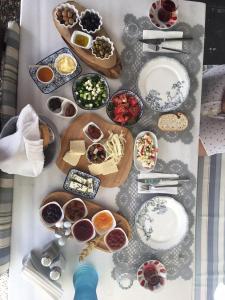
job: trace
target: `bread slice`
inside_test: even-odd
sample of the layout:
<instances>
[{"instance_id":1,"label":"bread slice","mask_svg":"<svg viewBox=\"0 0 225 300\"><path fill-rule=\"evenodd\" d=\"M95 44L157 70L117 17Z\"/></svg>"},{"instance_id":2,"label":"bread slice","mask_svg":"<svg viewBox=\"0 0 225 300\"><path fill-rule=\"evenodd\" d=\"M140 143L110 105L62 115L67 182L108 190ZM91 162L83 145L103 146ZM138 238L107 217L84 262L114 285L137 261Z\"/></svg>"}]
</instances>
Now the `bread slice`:
<instances>
[{"instance_id":1,"label":"bread slice","mask_svg":"<svg viewBox=\"0 0 225 300\"><path fill-rule=\"evenodd\" d=\"M188 125L188 120L186 116L183 113L179 112L178 113L174 113L164 114L161 116L160 117L158 121L158 126L160 130L167 132L171 132L182 131L186 129Z\"/></svg>"},{"instance_id":2,"label":"bread slice","mask_svg":"<svg viewBox=\"0 0 225 300\"><path fill-rule=\"evenodd\" d=\"M41 139L43 139L43 146L44 148L48 146L54 139L54 136L52 130L45 124L39 124L40 136Z\"/></svg>"}]
</instances>

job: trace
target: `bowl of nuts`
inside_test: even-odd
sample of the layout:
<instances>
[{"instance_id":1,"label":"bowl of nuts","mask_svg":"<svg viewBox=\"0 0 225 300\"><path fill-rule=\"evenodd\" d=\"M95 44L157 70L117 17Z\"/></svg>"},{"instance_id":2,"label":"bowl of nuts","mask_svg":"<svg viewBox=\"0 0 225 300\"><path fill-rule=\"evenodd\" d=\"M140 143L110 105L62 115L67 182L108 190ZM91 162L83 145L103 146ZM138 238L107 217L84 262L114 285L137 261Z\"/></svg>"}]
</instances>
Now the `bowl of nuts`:
<instances>
[{"instance_id":1,"label":"bowl of nuts","mask_svg":"<svg viewBox=\"0 0 225 300\"><path fill-rule=\"evenodd\" d=\"M106 60L104 59L109 59L113 54L114 50L114 46L112 41L108 38L104 36L97 36L93 42L92 47L92 53L97 59Z\"/></svg>"},{"instance_id":2,"label":"bowl of nuts","mask_svg":"<svg viewBox=\"0 0 225 300\"><path fill-rule=\"evenodd\" d=\"M76 25L79 19L79 16L78 11L74 6L69 4L70 3L65 3L58 6L57 7L55 13L55 17L58 22L63 26L67 28L71 28Z\"/></svg>"}]
</instances>

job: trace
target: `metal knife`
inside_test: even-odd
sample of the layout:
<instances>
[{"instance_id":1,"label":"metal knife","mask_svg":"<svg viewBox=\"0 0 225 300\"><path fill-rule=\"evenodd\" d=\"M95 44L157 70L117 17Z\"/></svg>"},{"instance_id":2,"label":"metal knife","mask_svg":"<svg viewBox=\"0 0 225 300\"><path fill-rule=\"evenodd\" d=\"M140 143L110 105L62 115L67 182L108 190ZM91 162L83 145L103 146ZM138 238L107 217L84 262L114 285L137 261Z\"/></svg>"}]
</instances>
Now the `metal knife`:
<instances>
[{"instance_id":1,"label":"metal knife","mask_svg":"<svg viewBox=\"0 0 225 300\"><path fill-rule=\"evenodd\" d=\"M138 182L147 184L151 184L155 185L153 184L159 185L157 184L173 181L171 182L176 181L177 181L181 183L184 183L190 181L190 179L185 177L183 178L152 178L140 179L136 179Z\"/></svg>"},{"instance_id":2,"label":"metal knife","mask_svg":"<svg viewBox=\"0 0 225 300\"><path fill-rule=\"evenodd\" d=\"M193 40L193 37L182 37L178 38L165 38L149 39L139 39L140 42L148 44L150 43L153 44L161 44L162 42L175 41L191 40Z\"/></svg>"}]
</instances>

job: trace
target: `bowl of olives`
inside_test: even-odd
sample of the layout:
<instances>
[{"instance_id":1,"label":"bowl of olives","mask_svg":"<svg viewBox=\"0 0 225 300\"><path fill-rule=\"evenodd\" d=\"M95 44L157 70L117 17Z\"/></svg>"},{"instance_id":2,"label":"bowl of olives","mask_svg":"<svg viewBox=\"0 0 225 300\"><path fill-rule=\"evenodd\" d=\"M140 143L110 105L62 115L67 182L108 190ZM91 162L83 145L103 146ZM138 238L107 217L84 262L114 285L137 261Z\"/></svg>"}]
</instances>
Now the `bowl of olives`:
<instances>
[{"instance_id":1,"label":"bowl of olives","mask_svg":"<svg viewBox=\"0 0 225 300\"><path fill-rule=\"evenodd\" d=\"M56 20L63 26L67 28L71 28L77 24L79 19L79 16L78 11L74 6L69 4L70 3L65 3L56 7L55 16Z\"/></svg>"}]
</instances>

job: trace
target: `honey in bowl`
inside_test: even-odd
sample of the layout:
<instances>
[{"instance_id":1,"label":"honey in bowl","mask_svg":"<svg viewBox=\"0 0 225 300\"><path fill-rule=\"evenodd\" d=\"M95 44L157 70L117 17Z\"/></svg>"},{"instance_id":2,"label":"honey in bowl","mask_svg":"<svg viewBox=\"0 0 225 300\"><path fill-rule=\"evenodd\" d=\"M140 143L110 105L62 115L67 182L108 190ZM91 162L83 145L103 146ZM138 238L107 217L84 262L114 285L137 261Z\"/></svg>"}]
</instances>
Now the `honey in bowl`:
<instances>
[{"instance_id":1,"label":"honey in bowl","mask_svg":"<svg viewBox=\"0 0 225 300\"><path fill-rule=\"evenodd\" d=\"M39 81L41 81L41 82L46 84L50 83L53 79L54 75L53 70L48 66L43 66L42 68L42 66L38 68L36 75Z\"/></svg>"},{"instance_id":2,"label":"honey in bowl","mask_svg":"<svg viewBox=\"0 0 225 300\"><path fill-rule=\"evenodd\" d=\"M94 225L95 229L98 234L102 235L106 233L112 229L116 226L116 222L111 212L107 210L104 210L99 212L93 216L92 221Z\"/></svg>"},{"instance_id":3,"label":"honey in bowl","mask_svg":"<svg viewBox=\"0 0 225 300\"><path fill-rule=\"evenodd\" d=\"M75 43L76 44L82 47L87 47L87 46L89 42L89 38L86 36L81 34L77 34L74 41Z\"/></svg>"}]
</instances>

